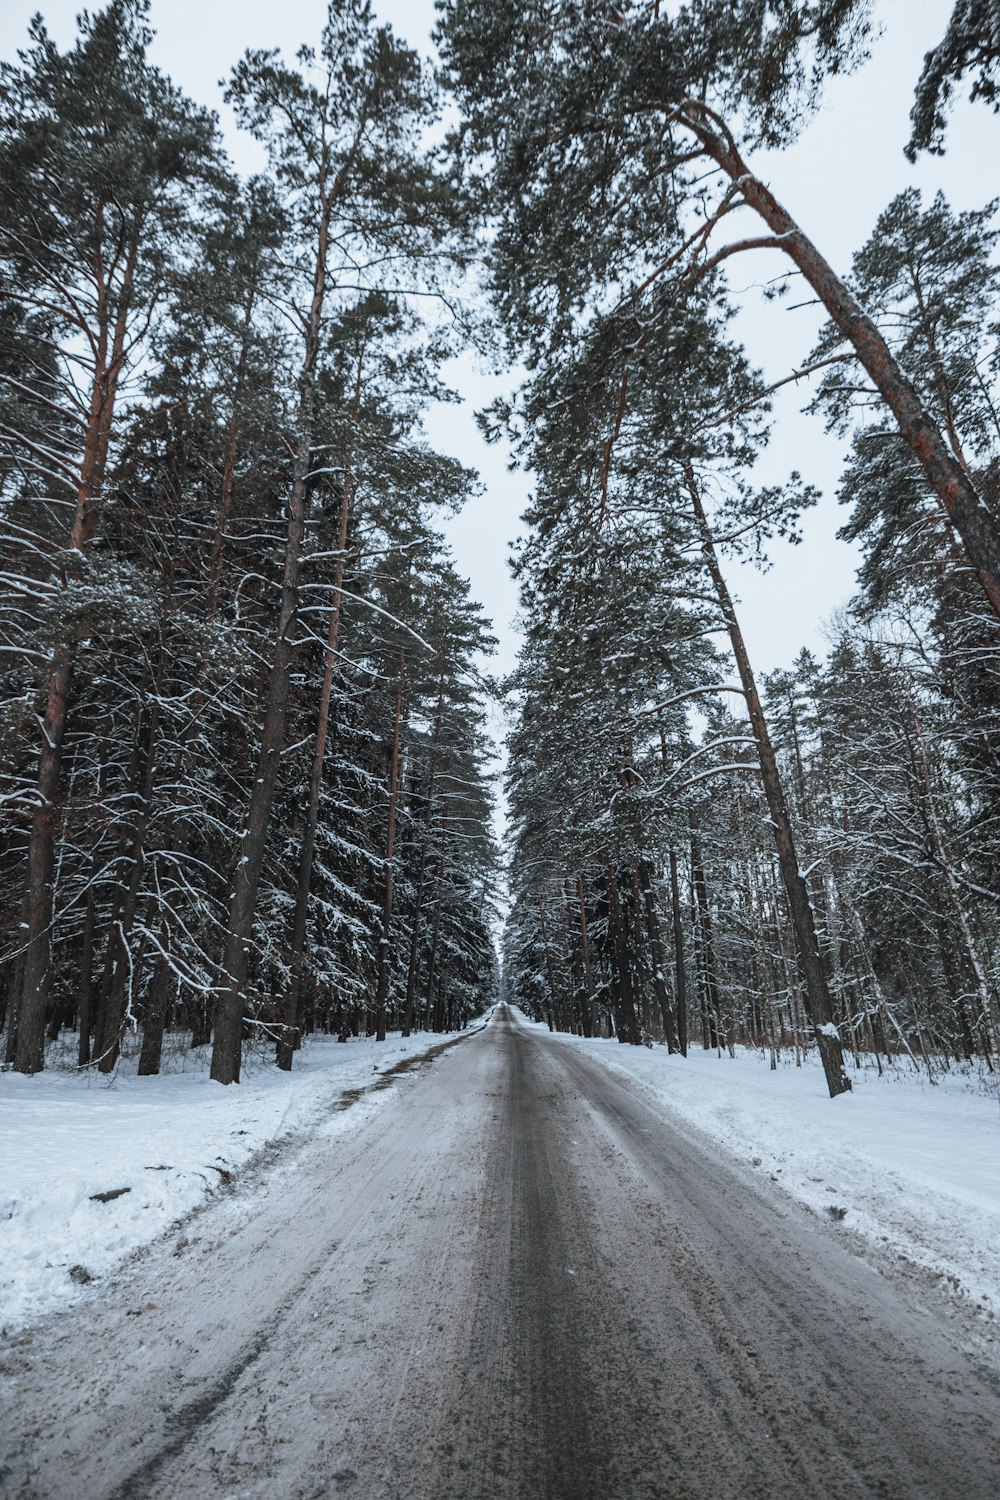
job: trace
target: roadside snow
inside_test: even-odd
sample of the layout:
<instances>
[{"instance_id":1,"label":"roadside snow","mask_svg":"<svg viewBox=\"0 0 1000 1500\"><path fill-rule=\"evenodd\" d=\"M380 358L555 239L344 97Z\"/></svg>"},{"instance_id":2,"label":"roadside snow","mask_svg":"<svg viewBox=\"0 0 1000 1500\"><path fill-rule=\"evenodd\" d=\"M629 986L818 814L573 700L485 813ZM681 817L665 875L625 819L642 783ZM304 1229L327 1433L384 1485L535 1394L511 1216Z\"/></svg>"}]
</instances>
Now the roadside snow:
<instances>
[{"instance_id":1,"label":"roadside snow","mask_svg":"<svg viewBox=\"0 0 1000 1500\"><path fill-rule=\"evenodd\" d=\"M828 1099L819 1060L811 1057L800 1069L788 1058L772 1073L767 1060L752 1050L738 1050L735 1059L693 1048L687 1059L668 1055L665 1048L634 1048L613 1041L563 1037L565 1045L581 1048L613 1070L633 1078L677 1114L710 1136L735 1158L769 1175L797 1201L923 1270L988 1316L1000 1316L1000 1108L993 1082L977 1074L939 1073L935 1085L902 1061L881 1079L873 1067L854 1072L852 1093Z\"/></svg>"},{"instance_id":2,"label":"roadside snow","mask_svg":"<svg viewBox=\"0 0 1000 1500\"><path fill-rule=\"evenodd\" d=\"M422 1033L405 1040L395 1035L383 1043L357 1037L342 1045L332 1038L307 1038L290 1074L269 1065L248 1068L240 1085L225 1088L208 1080L206 1058L189 1053L183 1071L146 1078L128 1075L127 1064L111 1079L90 1073L47 1071L31 1077L11 1072L0 1074L0 1331L10 1331L79 1297L86 1282L104 1275L215 1193L264 1146L300 1136L319 1124L334 1135L357 1128L389 1098L388 1091L362 1094L347 1110L330 1113L344 1090L362 1089L394 1064L438 1046L447 1036ZM129 1190L107 1201L93 1201L94 1194Z\"/></svg>"}]
</instances>

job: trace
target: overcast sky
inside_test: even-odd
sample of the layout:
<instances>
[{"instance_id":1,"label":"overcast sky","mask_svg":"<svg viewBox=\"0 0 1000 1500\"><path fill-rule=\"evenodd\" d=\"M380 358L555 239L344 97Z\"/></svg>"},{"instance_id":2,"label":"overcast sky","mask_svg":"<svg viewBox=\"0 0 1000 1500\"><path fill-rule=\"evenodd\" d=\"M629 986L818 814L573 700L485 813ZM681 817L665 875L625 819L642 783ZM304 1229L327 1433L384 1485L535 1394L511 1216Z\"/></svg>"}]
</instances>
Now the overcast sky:
<instances>
[{"instance_id":1,"label":"overcast sky","mask_svg":"<svg viewBox=\"0 0 1000 1500\"><path fill-rule=\"evenodd\" d=\"M914 183L930 194L941 186L956 209L979 207L997 187L1000 123L985 107L961 104L954 111L945 159L924 157L914 168L903 157L911 98L923 54L941 39L952 0L884 0L878 9L884 32L865 68L853 78L830 83L823 109L792 149L750 161L839 271L848 271L852 252L864 243L879 213L896 193ZM822 652L824 620L853 590L854 557L834 536L844 517L834 498L843 449L824 435L820 422L799 414L806 395L794 387L779 399L775 439L766 461L768 479L778 479L794 467L824 491L824 501L807 517L802 547L775 546L773 569L764 576L730 567L753 660L760 670L789 664L802 644ZM317 40L325 12L324 0L153 0L154 61L192 97L219 110L228 149L240 171L252 171L263 165L256 143L236 131L218 83L247 47L280 47L290 56L301 42ZM448 528L458 561L502 637L501 668L511 666L516 646L512 622L516 602L504 560L525 499L527 480L506 472L503 455L482 445L471 414L504 385L462 360L448 374L468 398L461 411L449 406L431 414L427 426L431 441L482 471L486 493ZM781 269L774 256L740 257L732 278L744 291L739 329L754 360L777 380L809 351L819 322L813 308L790 313L782 305L765 304L755 286ZM61 46L73 39L75 0L0 0L0 52L10 57L24 40L29 17L39 8ZM433 17L433 0L377 0L376 10L415 46L427 49Z\"/></svg>"}]
</instances>

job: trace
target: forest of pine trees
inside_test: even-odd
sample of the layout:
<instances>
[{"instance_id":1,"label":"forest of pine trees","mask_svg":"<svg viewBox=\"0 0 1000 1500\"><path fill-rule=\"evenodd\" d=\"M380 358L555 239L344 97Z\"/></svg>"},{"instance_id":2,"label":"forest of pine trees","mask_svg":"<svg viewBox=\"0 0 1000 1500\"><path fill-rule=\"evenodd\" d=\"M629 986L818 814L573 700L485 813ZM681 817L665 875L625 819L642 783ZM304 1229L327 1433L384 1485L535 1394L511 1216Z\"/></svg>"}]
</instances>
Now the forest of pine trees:
<instances>
[{"instance_id":1,"label":"forest of pine trees","mask_svg":"<svg viewBox=\"0 0 1000 1500\"><path fill-rule=\"evenodd\" d=\"M512 351L529 373L515 399L491 413L537 481L516 563L527 634L511 687L514 717L508 774L513 907L503 943L506 995L548 1026L680 1049L753 1047L819 1051L831 1096L851 1088L844 1058L907 1059L929 1072L970 1058L997 1069L1000 860L1000 548L996 203L966 214L910 189L891 202L843 281L779 200L780 184L753 175L754 151L789 145L820 101L826 77L864 63L873 9L865 3L623 5L448 1L439 40L462 110L461 149L480 165L495 236L490 276ZM813 295L829 318L817 345L785 379L812 379L812 408L851 445L839 495L863 557L858 595L842 613L826 663L802 651L789 671L757 675L728 580L734 560L764 561L772 537L796 538L800 514L818 498L805 475L762 487L754 467L764 448L782 446L764 377L731 333L734 308L726 276L742 254L773 252L772 297ZM910 152L944 148L949 98L966 74L974 96L995 102L996 37L985 7L961 3L917 90Z\"/></svg>"},{"instance_id":2,"label":"forest of pine trees","mask_svg":"<svg viewBox=\"0 0 1000 1500\"><path fill-rule=\"evenodd\" d=\"M8 1064L35 1073L63 1027L79 1032L78 1063L110 1072L127 1037L145 1074L159 1071L165 1033L212 1045L212 1077L238 1081L244 1040L257 1037L287 1069L303 1033L459 1028L494 998L496 967L491 932L496 868L483 658L493 647L490 630L448 555L438 520L462 504L476 479L421 438L420 413L430 400L449 399L438 374L459 329L442 315L425 325L415 307L445 308L466 253L457 195L420 143L439 106L428 68L362 5L332 5L320 48L289 65L270 53L249 53L233 71L227 97L268 154L269 172L241 183L225 162L213 117L185 98L148 62L149 12L142 0L112 0L61 54L39 20L18 60L0 72L0 496L3 509L2 708L4 837L0 873L4 942L0 986Z\"/></svg>"},{"instance_id":3,"label":"forest of pine trees","mask_svg":"<svg viewBox=\"0 0 1000 1500\"><path fill-rule=\"evenodd\" d=\"M267 154L267 171L241 181L226 162L214 118L149 64L150 12L143 0L111 0L61 53L38 20L17 62L0 67L0 410L2 798L0 1003L7 1064L36 1073L62 1029L78 1034L78 1064L111 1071L126 1041L153 1074L168 1035L211 1047L212 1077L237 1082L247 1041L270 1046L287 1069L304 1034L459 1028L495 1000L499 856L494 841L487 659L495 641L446 548L439 521L469 498L477 477L427 445L420 424L451 353L494 337L525 376L517 393L482 416L487 435L509 439L531 495L515 559L524 641L507 689L510 908L501 941L504 995L548 1026L638 1044L820 1054L831 1096L850 1089L850 1062L1000 1066L1000 362L996 203L968 213L909 188L892 201L841 276L754 167L754 152L788 146L821 101L827 76L864 66L873 17L867 0L640 1L442 0L439 77L359 0L333 0L318 51L249 53L232 69L226 99ZM823 307L826 326L788 378L846 446L838 499L863 562L825 662L790 643L788 670L760 674L748 652L731 575L797 529L818 494L806 473L762 485L758 460L782 452L762 355L736 339L729 273L761 248L773 253L776 299L792 284ZM985 5L962 0L916 87L909 152L944 151L955 90L995 105L998 50ZM460 288L482 278L493 296L493 333L470 325Z\"/></svg>"}]
</instances>

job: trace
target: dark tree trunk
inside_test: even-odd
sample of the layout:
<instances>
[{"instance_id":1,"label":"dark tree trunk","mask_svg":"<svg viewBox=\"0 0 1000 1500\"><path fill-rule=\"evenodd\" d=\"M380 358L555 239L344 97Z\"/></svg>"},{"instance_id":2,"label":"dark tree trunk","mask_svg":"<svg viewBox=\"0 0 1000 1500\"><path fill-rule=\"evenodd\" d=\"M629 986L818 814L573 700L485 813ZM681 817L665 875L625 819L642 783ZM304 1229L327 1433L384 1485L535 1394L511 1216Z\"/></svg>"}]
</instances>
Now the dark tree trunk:
<instances>
[{"instance_id":1,"label":"dark tree trunk","mask_svg":"<svg viewBox=\"0 0 1000 1500\"><path fill-rule=\"evenodd\" d=\"M278 1040L276 1061L280 1069L291 1070L293 1054L301 1042L301 993L312 869L335 668L343 604L343 584L351 500L351 465L353 454L353 441L347 453L338 520L337 559L334 572L334 584L310 782L310 791L299 863L291 954L291 982L285 1010L285 1029ZM360 409L365 351L363 342L358 361L351 417L355 424Z\"/></svg>"},{"instance_id":2,"label":"dark tree trunk","mask_svg":"<svg viewBox=\"0 0 1000 1500\"><path fill-rule=\"evenodd\" d=\"M113 955L107 998L103 1008L98 1067L103 1074L111 1072L117 1060L124 1021L126 988L130 983L135 964L131 955L130 946L144 864L145 837L151 813L155 762L155 748L158 726L158 706L155 699L150 710L147 733L143 740L140 765L137 769L142 778L140 792L140 809L133 835L130 874L121 901L120 914L109 933L109 954Z\"/></svg>"},{"instance_id":3,"label":"dark tree trunk","mask_svg":"<svg viewBox=\"0 0 1000 1500\"><path fill-rule=\"evenodd\" d=\"M47 685L45 714L40 724L42 738L37 779L37 803L29 834L26 888L28 892L26 950L18 1009L19 1019L15 1066L18 1071L30 1074L41 1070L44 1063L44 1034L51 979L50 949L54 898L55 840L59 814L59 790L62 754L74 668L73 649L62 642L55 648ZM89 408L85 426L74 517L69 541L71 554L87 555L98 524L118 385L125 357L130 299L137 263L140 225L134 224L130 240L119 248L125 259L117 314L112 317L101 270L96 289L99 311L93 342Z\"/></svg>"},{"instance_id":4,"label":"dark tree trunk","mask_svg":"<svg viewBox=\"0 0 1000 1500\"><path fill-rule=\"evenodd\" d=\"M653 987L660 1010L665 1039L670 1053L679 1050L677 1027L665 976L665 965L658 915L649 862L641 857L637 865L637 873L642 894L653 975Z\"/></svg>"},{"instance_id":5,"label":"dark tree trunk","mask_svg":"<svg viewBox=\"0 0 1000 1500\"><path fill-rule=\"evenodd\" d=\"M578 874L576 882L576 892L580 931L580 942L583 961L585 982L590 1014L590 1028L586 1035L596 1036L599 1034L597 994L594 982L586 914L585 890L582 874Z\"/></svg>"},{"instance_id":6,"label":"dark tree trunk","mask_svg":"<svg viewBox=\"0 0 1000 1500\"><path fill-rule=\"evenodd\" d=\"M224 980L217 999L211 1077L224 1085L240 1081L243 1020L252 931L287 718L293 629L298 607L301 557L309 504L309 473L315 412L315 375L320 346L327 275L327 260L333 198L325 188L326 163L320 169L320 199L323 207L318 229L312 296L306 327L302 369L300 373L296 437L278 627L268 685L259 758L235 868L222 965Z\"/></svg>"},{"instance_id":7,"label":"dark tree trunk","mask_svg":"<svg viewBox=\"0 0 1000 1500\"><path fill-rule=\"evenodd\" d=\"M559 938L558 949L561 953L563 970L567 977L568 1029L575 1035L582 1035L582 1012L584 1008L582 966L578 944L574 941L575 935L570 918L565 881L559 886L558 911L558 924Z\"/></svg>"},{"instance_id":8,"label":"dark tree trunk","mask_svg":"<svg viewBox=\"0 0 1000 1500\"><path fill-rule=\"evenodd\" d=\"M612 932L612 951L617 982L618 1002L617 1038L620 1043L638 1045L642 1042L635 1007L629 958L629 940L626 911L620 899L617 880L613 865L607 866L609 906Z\"/></svg>"},{"instance_id":9,"label":"dark tree trunk","mask_svg":"<svg viewBox=\"0 0 1000 1500\"><path fill-rule=\"evenodd\" d=\"M542 897L538 897L536 903L539 916L540 929L550 995L550 1013L552 1017L549 1023L551 1029L563 1030L559 988L548 940Z\"/></svg>"},{"instance_id":10,"label":"dark tree trunk","mask_svg":"<svg viewBox=\"0 0 1000 1500\"><path fill-rule=\"evenodd\" d=\"M687 989L682 920L679 892L677 857L672 847L669 852L672 915L675 961L675 982L677 1031L679 1051L686 1057L688 1044L687 1025Z\"/></svg>"},{"instance_id":11,"label":"dark tree trunk","mask_svg":"<svg viewBox=\"0 0 1000 1500\"><path fill-rule=\"evenodd\" d=\"M412 919L408 961L402 1036L407 1039L414 1030L417 986L419 982L421 921L423 898L426 884L422 860L419 882Z\"/></svg>"},{"instance_id":12,"label":"dark tree trunk","mask_svg":"<svg viewBox=\"0 0 1000 1500\"><path fill-rule=\"evenodd\" d=\"M285 1025L277 1043L276 1058L278 1068L291 1070L293 1055L301 1040L301 994L311 881L326 746L329 729L330 708L342 610L344 563L350 508L349 472L345 471L338 526L338 557L335 568L334 591L329 624L314 751L311 769L309 795L299 861L290 963L291 977L285 1012Z\"/></svg>"},{"instance_id":13,"label":"dark tree trunk","mask_svg":"<svg viewBox=\"0 0 1000 1500\"><path fill-rule=\"evenodd\" d=\"M436 1033L440 1030L440 1020L435 1001L436 973L443 899L443 880L445 864L444 850L443 845L438 860L438 866L435 879L438 888L436 897L426 983L427 1002L429 1008L433 1007L431 1026Z\"/></svg>"},{"instance_id":14,"label":"dark tree trunk","mask_svg":"<svg viewBox=\"0 0 1000 1500\"><path fill-rule=\"evenodd\" d=\"M569 951L571 955L577 981L579 1018L582 1035L587 1038L594 1036L594 997L585 919L579 942L574 930L581 913L574 919L574 906L578 906L580 876L576 885L568 876L564 885L564 918Z\"/></svg>"},{"instance_id":15,"label":"dark tree trunk","mask_svg":"<svg viewBox=\"0 0 1000 1500\"><path fill-rule=\"evenodd\" d=\"M726 624L745 697L773 831L778 860L796 944L808 1010L831 1098L850 1090L851 1085L844 1068L842 1043L836 1024L832 999L820 952L808 889L799 867L791 825L774 754L755 681L735 609L719 565L692 466L687 466L688 490L702 536L702 548Z\"/></svg>"},{"instance_id":16,"label":"dark tree trunk","mask_svg":"<svg viewBox=\"0 0 1000 1500\"><path fill-rule=\"evenodd\" d=\"M713 924L702 857L698 818L692 810L689 814L689 823L691 840L692 892L697 913L700 942L703 994L703 1028L705 1048L720 1046L718 989L715 968Z\"/></svg>"},{"instance_id":17,"label":"dark tree trunk","mask_svg":"<svg viewBox=\"0 0 1000 1500\"><path fill-rule=\"evenodd\" d=\"M378 968L375 1005L376 1041L386 1040L386 1013L390 968L390 935L393 915L394 895L394 854L400 775L400 752L404 675L404 650L401 645L399 652L392 743L388 776L389 799L386 844L383 905L378 957Z\"/></svg>"},{"instance_id":18,"label":"dark tree trunk","mask_svg":"<svg viewBox=\"0 0 1000 1500\"><path fill-rule=\"evenodd\" d=\"M416 998L420 969L420 947L421 921L427 885L427 849L424 843L425 835L429 844L433 818L437 756L444 719L444 666L443 660L438 680L438 689L434 728L432 736L426 795L426 812L423 820L425 832L418 840L420 867L412 921L402 1036L410 1037L416 1018ZM446 815L442 825L442 840L447 820Z\"/></svg>"},{"instance_id":19,"label":"dark tree trunk","mask_svg":"<svg viewBox=\"0 0 1000 1500\"><path fill-rule=\"evenodd\" d=\"M139 1076L151 1076L160 1072L166 1016L170 1006L173 976L168 962L160 954L155 962L146 1003L142 1042L138 1070ZM165 949L168 945L168 940L165 933L162 940Z\"/></svg>"},{"instance_id":20,"label":"dark tree trunk","mask_svg":"<svg viewBox=\"0 0 1000 1500\"><path fill-rule=\"evenodd\" d=\"M73 668L68 649L56 653L50 677L46 712L41 726L43 743L40 751L37 784L37 807L30 830L26 879L26 948L19 1000L15 1068L28 1075L43 1069L45 1024L49 1000L51 933L54 892L55 846L62 747Z\"/></svg>"},{"instance_id":21,"label":"dark tree trunk","mask_svg":"<svg viewBox=\"0 0 1000 1500\"><path fill-rule=\"evenodd\" d=\"M93 1018L94 943L96 923L96 903L93 882L87 896L81 951L80 973L78 1063L81 1068L90 1062ZM91 870L92 883L96 873L96 858Z\"/></svg>"}]
</instances>

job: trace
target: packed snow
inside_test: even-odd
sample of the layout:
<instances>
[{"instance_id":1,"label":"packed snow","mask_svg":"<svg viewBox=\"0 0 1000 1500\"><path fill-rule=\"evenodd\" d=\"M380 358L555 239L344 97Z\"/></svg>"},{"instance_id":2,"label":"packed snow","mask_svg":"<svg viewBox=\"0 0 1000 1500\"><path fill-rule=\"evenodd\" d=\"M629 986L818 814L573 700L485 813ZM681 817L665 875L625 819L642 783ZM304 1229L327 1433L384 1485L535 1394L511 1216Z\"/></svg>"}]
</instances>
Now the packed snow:
<instances>
[{"instance_id":1,"label":"packed snow","mask_svg":"<svg viewBox=\"0 0 1000 1500\"><path fill-rule=\"evenodd\" d=\"M394 1064L427 1051L447 1038L424 1034L402 1041L308 1039L290 1075L268 1065L250 1066L238 1088L211 1084L203 1055L181 1055L160 1078L138 1078L125 1067L112 1077L54 1069L30 1078L11 1072L0 1075L0 1327L8 1331L75 1300L89 1280L98 1280L225 1187L261 1150L323 1129L333 1135L356 1128L390 1097L389 1091L362 1092L345 1111L336 1107L346 1091L362 1090ZM1000 1314L1000 1110L994 1080L974 1072L937 1073L935 1083L901 1060L880 1078L873 1067L853 1072L853 1092L830 1101L818 1059L783 1058L776 1071L753 1050L738 1049L735 1059L693 1047L687 1059L611 1041L561 1036L562 1045L580 1048L657 1097L660 1103L716 1141L732 1157L761 1172L810 1209L915 1267L988 1317Z\"/></svg>"},{"instance_id":2,"label":"packed snow","mask_svg":"<svg viewBox=\"0 0 1000 1500\"><path fill-rule=\"evenodd\" d=\"M996 1082L988 1073L936 1071L933 1083L907 1060L899 1060L880 1078L874 1066L852 1069L853 1092L829 1099L818 1057L810 1056L800 1067L787 1055L772 1072L766 1055L739 1048L734 1058L694 1046L686 1059L668 1055L665 1047L630 1047L611 1040L564 1037L565 1045L581 1048L610 1068L628 1076L750 1168L770 1175L792 1197L926 1274L988 1318L1000 1316L1000 1114Z\"/></svg>"},{"instance_id":3,"label":"packed snow","mask_svg":"<svg viewBox=\"0 0 1000 1500\"><path fill-rule=\"evenodd\" d=\"M134 1057L111 1075L52 1069L30 1077L13 1072L0 1073L0 1328L8 1332L79 1297L87 1283L103 1276L225 1187L262 1149L323 1129L333 1134L355 1129L386 1101L390 1090L366 1092L341 1111L345 1091L362 1090L393 1065L439 1046L448 1036L421 1033L406 1040L392 1035L383 1043L356 1037L341 1045L332 1037L307 1037L290 1074L262 1061L246 1067L241 1085L224 1087L209 1080L207 1049L171 1057L170 1070L156 1077L136 1077Z\"/></svg>"}]
</instances>

